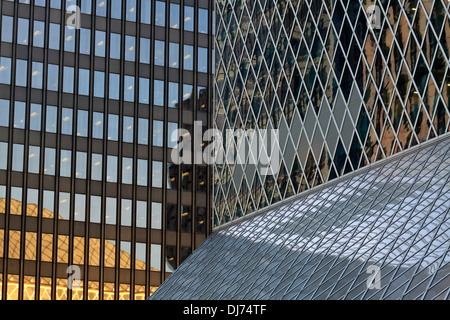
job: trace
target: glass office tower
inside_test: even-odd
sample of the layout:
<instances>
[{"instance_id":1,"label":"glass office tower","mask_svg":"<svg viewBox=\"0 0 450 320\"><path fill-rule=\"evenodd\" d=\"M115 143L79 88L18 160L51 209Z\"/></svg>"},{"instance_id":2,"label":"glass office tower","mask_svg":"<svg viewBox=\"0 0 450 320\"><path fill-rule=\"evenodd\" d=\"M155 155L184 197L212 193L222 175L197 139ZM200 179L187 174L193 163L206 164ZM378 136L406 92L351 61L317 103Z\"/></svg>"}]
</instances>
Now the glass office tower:
<instances>
[{"instance_id":1,"label":"glass office tower","mask_svg":"<svg viewBox=\"0 0 450 320\"><path fill-rule=\"evenodd\" d=\"M195 120L201 121L205 129L211 124L212 96L213 2L209 0L141 0L36 0L4 1L0 3L1 22L0 67L0 299L143 299L149 296L210 233L210 169L204 165L174 165L169 155L178 141L172 140L172 132L180 128L191 130ZM68 23L74 16L77 24Z\"/></svg>"},{"instance_id":2,"label":"glass office tower","mask_svg":"<svg viewBox=\"0 0 450 320\"><path fill-rule=\"evenodd\" d=\"M279 170L268 175L252 162L250 152L242 163L228 162L214 165L214 233L151 298L160 299L448 299L450 294L449 261L450 218L449 182L450 80L450 10L448 1L402 0L377 1L337 0L239 0L225 1L217 0L216 4L217 24L214 126L220 130L255 130L274 129L278 131ZM247 135L241 135L234 143L252 144Z\"/></svg>"}]
</instances>

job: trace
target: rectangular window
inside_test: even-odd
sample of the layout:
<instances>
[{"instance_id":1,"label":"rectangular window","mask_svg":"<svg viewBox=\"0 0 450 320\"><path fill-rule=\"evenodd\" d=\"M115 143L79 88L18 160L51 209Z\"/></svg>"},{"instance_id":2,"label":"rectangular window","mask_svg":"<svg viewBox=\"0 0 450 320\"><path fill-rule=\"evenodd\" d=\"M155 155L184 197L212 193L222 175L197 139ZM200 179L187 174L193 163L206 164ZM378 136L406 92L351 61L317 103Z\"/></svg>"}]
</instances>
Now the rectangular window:
<instances>
[{"instance_id":1,"label":"rectangular window","mask_svg":"<svg viewBox=\"0 0 450 320\"><path fill-rule=\"evenodd\" d=\"M68 93L73 93L74 89L74 69L75 68L71 67L64 66L63 73L63 92Z\"/></svg>"},{"instance_id":2,"label":"rectangular window","mask_svg":"<svg viewBox=\"0 0 450 320\"><path fill-rule=\"evenodd\" d=\"M117 141L118 141L119 127L119 117L118 115L110 114L108 116L108 140Z\"/></svg>"},{"instance_id":3,"label":"rectangular window","mask_svg":"<svg viewBox=\"0 0 450 320\"><path fill-rule=\"evenodd\" d=\"M87 153L85 152L81 152L77 151L76 154L76 178L79 179L86 179L87 158Z\"/></svg>"},{"instance_id":4,"label":"rectangular window","mask_svg":"<svg viewBox=\"0 0 450 320\"><path fill-rule=\"evenodd\" d=\"M136 38L133 36L128 36L128 34L125 38L125 60L134 62L136 53L135 55L136 49L135 51L136 42Z\"/></svg>"},{"instance_id":5,"label":"rectangular window","mask_svg":"<svg viewBox=\"0 0 450 320\"><path fill-rule=\"evenodd\" d=\"M14 105L14 128L19 129L25 129L25 110L26 104L23 102L16 101Z\"/></svg>"},{"instance_id":6,"label":"rectangular window","mask_svg":"<svg viewBox=\"0 0 450 320\"><path fill-rule=\"evenodd\" d=\"M99 196L91 196L90 213L90 222L93 223L101 223L101 207L102 209L101 201L101 197Z\"/></svg>"},{"instance_id":7,"label":"rectangular window","mask_svg":"<svg viewBox=\"0 0 450 320\"><path fill-rule=\"evenodd\" d=\"M61 117L62 118L61 125L61 133L64 134L68 135L72 135L73 133L72 128L73 130L73 110L68 108L62 108Z\"/></svg>"},{"instance_id":8,"label":"rectangular window","mask_svg":"<svg viewBox=\"0 0 450 320\"><path fill-rule=\"evenodd\" d=\"M50 23L49 26L49 49L58 50L59 50L60 30L60 25L58 24Z\"/></svg>"},{"instance_id":9,"label":"rectangular window","mask_svg":"<svg viewBox=\"0 0 450 320\"><path fill-rule=\"evenodd\" d=\"M47 81L47 89L51 91L58 91L58 90L59 84L58 86L59 80L58 81L59 75L59 67L58 65L48 64L48 70L47 77L48 75Z\"/></svg>"},{"instance_id":10,"label":"rectangular window","mask_svg":"<svg viewBox=\"0 0 450 320\"><path fill-rule=\"evenodd\" d=\"M91 0L81 0L81 12L87 14L91 14Z\"/></svg>"},{"instance_id":11,"label":"rectangular window","mask_svg":"<svg viewBox=\"0 0 450 320\"><path fill-rule=\"evenodd\" d=\"M194 7L189 6L185 6L184 9L184 30L187 31L194 31Z\"/></svg>"},{"instance_id":12,"label":"rectangular window","mask_svg":"<svg viewBox=\"0 0 450 320\"><path fill-rule=\"evenodd\" d=\"M162 203L152 202L151 215L151 228L160 230L162 227Z\"/></svg>"},{"instance_id":13,"label":"rectangular window","mask_svg":"<svg viewBox=\"0 0 450 320\"><path fill-rule=\"evenodd\" d=\"M21 86L25 87L27 83L27 66L28 64L26 60L22 60L18 59L16 61L16 83L15 81L16 86Z\"/></svg>"},{"instance_id":14,"label":"rectangular window","mask_svg":"<svg viewBox=\"0 0 450 320\"><path fill-rule=\"evenodd\" d=\"M111 42L110 40L110 58L113 59L120 59L121 53L121 36L120 34L112 33L110 35Z\"/></svg>"},{"instance_id":15,"label":"rectangular window","mask_svg":"<svg viewBox=\"0 0 450 320\"><path fill-rule=\"evenodd\" d=\"M36 146L30 146L29 149L28 172L31 173L39 174L40 154L40 147Z\"/></svg>"},{"instance_id":16,"label":"rectangular window","mask_svg":"<svg viewBox=\"0 0 450 320\"><path fill-rule=\"evenodd\" d=\"M14 171L23 172L23 168L24 150L24 146L22 145L17 144L13 144L13 149L12 166L12 170Z\"/></svg>"},{"instance_id":17,"label":"rectangular window","mask_svg":"<svg viewBox=\"0 0 450 320\"><path fill-rule=\"evenodd\" d=\"M206 48L199 47L198 50L198 72L208 73L208 49Z\"/></svg>"},{"instance_id":18,"label":"rectangular window","mask_svg":"<svg viewBox=\"0 0 450 320\"><path fill-rule=\"evenodd\" d=\"M155 244L151 244L151 268L152 268L159 271L161 270L161 245Z\"/></svg>"},{"instance_id":19,"label":"rectangular window","mask_svg":"<svg viewBox=\"0 0 450 320\"><path fill-rule=\"evenodd\" d=\"M149 126L148 128L149 123L148 119L139 119L138 122L138 144L147 145L148 145L148 134Z\"/></svg>"},{"instance_id":20,"label":"rectangular window","mask_svg":"<svg viewBox=\"0 0 450 320\"><path fill-rule=\"evenodd\" d=\"M161 106L165 105L164 104L164 81L156 80L154 80L154 105Z\"/></svg>"},{"instance_id":21,"label":"rectangular window","mask_svg":"<svg viewBox=\"0 0 450 320\"><path fill-rule=\"evenodd\" d=\"M39 21L35 20L34 22L33 31L33 46L43 48L44 46L45 27L45 23L43 21ZM5 25L4 23L3 26Z\"/></svg>"},{"instance_id":22,"label":"rectangular window","mask_svg":"<svg viewBox=\"0 0 450 320\"><path fill-rule=\"evenodd\" d=\"M133 143L133 138L134 128L133 130L134 124L134 119L135 118L131 117L124 116L123 121L123 142L129 143Z\"/></svg>"},{"instance_id":23,"label":"rectangular window","mask_svg":"<svg viewBox=\"0 0 450 320\"><path fill-rule=\"evenodd\" d=\"M153 123L153 146L162 147L163 147L163 122L158 120L154 120Z\"/></svg>"},{"instance_id":24,"label":"rectangular window","mask_svg":"<svg viewBox=\"0 0 450 320\"><path fill-rule=\"evenodd\" d=\"M79 76L78 91L80 95L84 95L89 96L90 92L90 70L88 69L79 69Z\"/></svg>"},{"instance_id":25,"label":"rectangular window","mask_svg":"<svg viewBox=\"0 0 450 320\"><path fill-rule=\"evenodd\" d=\"M92 154L92 156L91 179L97 181L102 181L102 173L103 169L102 160L102 155L100 154Z\"/></svg>"},{"instance_id":26,"label":"rectangular window","mask_svg":"<svg viewBox=\"0 0 450 320\"><path fill-rule=\"evenodd\" d=\"M39 131L41 130L41 105L35 104L31 104L30 109L30 130Z\"/></svg>"},{"instance_id":27,"label":"rectangular window","mask_svg":"<svg viewBox=\"0 0 450 320\"><path fill-rule=\"evenodd\" d=\"M125 158L125 156L122 160L122 183L125 184L132 184L133 180L133 159L131 158Z\"/></svg>"},{"instance_id":28,"label":"rectangular window","mask_svg":"<svg viewBox=\"0 0 450 320\"><path fill-rule=\"evenodd\" d=\"M117 157L115 156L107 156L107 182L117 183Z\"/></svg>"},{"instance_id":29,"label":"rectangular window","mask_svg":"<svg viewBox=\"0 0 450 320\"><path fill-rule=\"evenodd\" d=\"M193 46L188 45L184 45L184 70L189 70L193 71Z\"/></svg>"},{"instance_id":30,"label":"rectangular window","mask_svg":"<svg viewBox=\"0 0 450 320\"><path fill-rule=\"evenodd\" d=\"M7 170L8 152L8 143L2 142L0 142L0 152L2 156L0 158L0 170Z\"/></svg>"},{"instance_id":31,"label":"rectangular window","mask_svg":"<svg viewBox=\"0 0 450 320\"><path fill-rule=\"evenodd\" d=\"M106 33L102 31L96 30L95 33L95 56L104 57L105 57L106 37Z\"/></svg>"},{"instance_id":32,"label":"rectangular window","mask_svg":"<svg viewBox=\"0 0 450 320\"><path fill-rule=\"evenodd\" d=\"M141 201L137 201L136 206L137 206L136 211L136 226L140 228L146 228L147 226L147 202Z\"/></svg>"},{"instance_id":33,"label":"rectangular window","mask_svg":"<svg viewBox=\"0 0 450 320\"><path fill-rule=\"evenodd\" d=\"M60 172L60 176L70 178L71 176L71 167L72 169L71 160L71 151L69 150L61 150L61 155Z\"/></svg>"},{"instance_id":34,"label":"rectangular window","mask_svg":"<svg viewBox=\"0 0 450 320\"><path fill-rule=\"evenodd\" d=\"M0 126L7 127L9 126L9 120L10 108L10 104L9 100L0 99L0 114L2 115L0 118Z\"/></svg>"},{"instance_id":35,"label":"rectangular window","mask_svg":"<svg viewBox=\"0 0 450 320\"><path fill-rule=\"evenodd\" d=\"M109 99L115 100L119 100L120 88L120 75L118 74L110 73L109 78L110 76L109 83Z\"/></svg>"},{"instance_id":36,"label":"rectangular window","mask_svg":"<svg viewBox=\"0 0 450 320\"><path fill-rule=\"evenodd\" d=\"M208 34L208 10L200 8L198 14L198 31L199 33Z\"/></svg>"},{"instance_id":37,"label":"rectangular window","mask_svg":"<svg viewBox=\"0 0 450 320\"><path fill-rule=\"evenodd\" d=\"M94 71L94 96L96 97L103 98L104 96L104 84L105 76L104 72L98 71Z\"/></svg>"},{"instance_id":38,"label":"rectangular window","mask_svg":"<svg viewBox=\"0 0 450 320\"><path fill-rule=\"evenodd\" d=\"M140 63L150 64L150 39L144 38L140 38Z\"/></svg>"},{"instance_id":39,"label":"rectangular window","mask_svg":"<svg viewBox=\"0 0 450 320\"><path fill-rule=\"evenodd\" d=\"M136 242L136 270L146 270L147 256L147 244L143 243Z\"/></svg>"},{"instance_id":40,"label":"rectangular window","mask_svg":"<svg viewBox=\"0 0 450 320\"><path fill-rule=\"evenodd\" d=\"M168 125L168 148L175 148L178 143L178 123L169 122Z\"/></svg>"},{"instance_id":41,"label":"rectangular window","mask_svg":"<svg viewBox=\"0 0 450 320\"><path fill-rule=\"evenodd\" d=\"M91 41L91 30L89 29L81 28L80 31L80 53L83 54L90 55Z\"/></svg>"},{"instance_id":42,"label":"rectangular window","mask_svg":"<svg viewBox=\"0 0 450 320\"><path fill-rule=\"evenodd\" d=\"M93 138L98 139L103 139L103 115L102 113L94 112L93 115L93 133L92 131Z\"/></svg>"},{"instance_id":43,"label":"rectangular window","mask_svg":"<svg viewBox=\"0 0 450 320\"><path fill-rule=\"evenodd\" d=\"M1 27L2 25L1 36L1 41L3 42L7 42L12 43L13 29L13 17L11 16L6 16L2 15L2 22Z\"/></svg>"},{"instance_id":44,"label":"rectangular window","mask_svg":"<svg viewBox=\"0 0 450 320\"><path fill-rule=\"evenodd\" d=\"M171 43L173 42L169 43L169 66L172 68L179 68L179 56L180 52L179 51L179 44L177 43Z\"/></svg>"},{"instance_id":45,"label":"rectangular window","mask_svg":"<svg viewBox=\"0 0 450 320\"><path fill-rule=\"evenodd\" d=\"M179 92L179 90L178 83L173 82L169 82L168 103L169 108L178 108Z\"/></svg>"},{"instance_id":46,"label":"rectangular window","mask_svg":"<svg viewBox=\"0 0 450 320\"><path fill-rule=\"evenodd\" d=\"M106 224L116 225L117 205L117 200L114 198L106 198L106 220L105 218Z\"/></svg>"},{"instance_id":47,"label":"rectangular window","mask_svg":"<svg viewBox=\"0 0 450 320\"><path fill-rule=\"evenodd\" d=\"M53 215L55 211L55 192L51 191L44 190L44 195L42 203L42 208L44 211L43 216L46 218L53 218Z\"/></svg>"},{"instance_id":48,"label":"rectangular window","mask_svg":"<svg viewBox=\"0 0 450 320\"><path fill-rule=\"evenodd\" d=\"M128 102L134 102L134 77L125 75L124 78L124 100Z\"/></svg>"},{"instance_id":49,"label":"rectangular window","mask_svg":"<svg viewBox=\"0 0 450 320\"><path fill-rule=\"evenodd\" d=\"M141 78L140 76L139 81L139 103L145 104L149 104L149 90L150 92L149 84L150 86L149 79L147 78Z\"/></svg>"},{"instance_id":50,"label":"rectangular window","mask_svg":"<svg viewBox=\"0 0 450 320\"><path fill-rule=\"evenodd\" d=\"M76 38L75 28L70 28L66 26L64 30L65 31L64 42L64 51L71 52L75 52L75 36Z\"/></svg>"},{"instance_id":51,"label":"rectangular window","mask_svg":"<svg viewBox=\"0 0 450 320\"><path fill-rule=\"evenodd\" d=\"M124 226L131 226L131 221L132 205L132 201L127 199L122 199L121 202L121 210L122 208L121 217L121 225Z\"/></svg>"},{"instance_id":52,"label":"rectangular window","mask_svg":"<svg viewBox=\"0 0 450 320\"><path fill-rule=\"evenodd\" d=\"M179 29L180 11L180 5L178 4L171 3L170 6L170 28L177 29Z\"/></svg>"},{"instance_id":53,"label":"rectangular window","mask_svg":"<svg viewBox=\"0 0 450 320\"><path fill-rule=\"evenodd\" d=\"M11 58L4 57L0 57L0 83L3 84L10 84L11 82Z\"/></svg>"},{"instance_id":54,"label":"rectangular window","mask_svg":"<svg viewBox=\"0 0 450 320\"><path fill-rule=\"evenodd\" d=\"M160 1L156 1L155 6L155 25L164 27L165 25L165 2Z\"/></svg>"},{"instance_id":55,"label":"rectangular window","mask_svg":"<svg viewBox=\"0 0 450 320\"><path fill-rule=\"evenodd\" d=\"M67 220L71 219L70 218L70 193L60 192L59 195L59 212L58 212L62 219Z\"/></svg>"},{"instance_id":56,"label":"rectangular window","mask_svg":"<svg viewBox=\"0 0 450 320\"><path fill-rule=\"evenodd\" d=\"M107 1L103 0L96 0L97 5L96 10L96 14L97 16L101 16L106 17L107 7Z\"/></svg>"},{"instance_id":57,"label":"rectangular window","mask_svg":"<svg viewBox=\"0 0 450 320\"><path fill-rule=\"evenodd\" d=\"M86 221L86 196L84 195L79 194L75 194L75 204L74 217L75 221L82 221L82 222Z\"/></svg>"},{"instance_id":58,"label":"rectangular window","mask_svg":"<svg viewBox=\"0 0 450 320\"><path fill-rule=\"evenodd\" d=\"M148 184L147 178L148 174L148 161L143 159L138 159L137 178L137 185L142 186L147 186Z\"/></svg>"},{"instance_id":59,"label":"rectangular window","mask_svg":"<svg viewBox=\"0 0 450 320\"><path fill-rule=\"evenodd\" d=\"M18 20L17 31L17 44L26 45L28 45L28 33L29 23L28 19L19 18Z\"/></svg>"},{"instance_id":60,"label":"rectangular window","mask_svg":"<svg viewBox=\"0 0 450 320\"><path fill-rule=\"evenodd\" d=\"M191 110L192 108L193 103L192 99L193 91L193 87L192 85L184 84L183 87L183 109L186 109Z\"/></svg>"},{"instance_id":61,"label":"rectangular window","mask_svg":"<svg viewBox=\"0 0 450 320\"><path fill-rule=\"evenodd\" d=\"M153 161L152 166L152 186L156 188L162 188L163 167L162 162L161 161Z\"/></svg>"},{"instance_id":62,"label":"rectangular window","mask_svg":"<svg viewBox=\"0 0 450 320\"><path fill-rule=\"evenodd\" d=\"M122 15L121 12L122 4L122 0L111 0L111 18L116 19L121 19Z\"/></svg>"},{"instance_id":63,"label":"rectangular window","mask_svg":"<svg viewBox=\"0 0 450 320\"><path fill-rule=\"evenodd\" d=\"M44 174L49 175L55 175L55 166L56 154L56 150L53 148L45 148L44 167Z\"/></svg>"},{"instance_id":64,"label":"rectangular window","mask_svg":"<svg viewBox=\"0 0 450 320\"><path fill-rule=\"evenodd\" d=\"M41 89L42 89L43 83L43 64L40 62L34 62L33 60L32 65L32 85L31 83L32 88Z\"/></svg>"},{"instance_id":65,"label":"rectangular window","mask_svg":"<svg viewBox=\"0 0 450 320\"><path fill-rule=\"evenodd\" d=\"M51 106L47 106L46 111L46 132L55 133L56 133L57 129L57 107Z\"/></svg>"},{"instance_id":66,"label":"rectangular window","mask_svg":"<svg viewBox=\"0 0 450 320\"><path fill-rule=\"evenodd\" d=\"M152 6L151 0L141 0L141 22L146 24L150 24L151 22L151 4Z\"/></svg>"},{"instance_id":67,"label":"rectangular window","mask_svg":"<svg viewBox=\"0 0 450 320\"><path fill-rule=\"evenodd\" d=\"M127 0L126 4L126 8L127 12L126 13L126 20L129 21L135 22L136 20L136 0Z\"/></svg>"},{"instance_id":68,"label":"rectangular window","mask_svg":"<svg viewBox=\"0 0 450 320\"><path fill-rule=\"evenodd\" d=\"M155 56L154 61L155 65L162 66L166 65L165 64L164 54L165 50L165 42L163 41L155 40Z\"/></svg>"},{"instance_id":69,"label":"rectangular window","mask_svg":"<svg viewBox=\"0 0 450 320\"><path fill-rule=\"evenodd\" d=\"M78 110L77 119L77 136L86 137L88 136L89 118L89 112L84 110Z\"/></svg>"}]
</instances>

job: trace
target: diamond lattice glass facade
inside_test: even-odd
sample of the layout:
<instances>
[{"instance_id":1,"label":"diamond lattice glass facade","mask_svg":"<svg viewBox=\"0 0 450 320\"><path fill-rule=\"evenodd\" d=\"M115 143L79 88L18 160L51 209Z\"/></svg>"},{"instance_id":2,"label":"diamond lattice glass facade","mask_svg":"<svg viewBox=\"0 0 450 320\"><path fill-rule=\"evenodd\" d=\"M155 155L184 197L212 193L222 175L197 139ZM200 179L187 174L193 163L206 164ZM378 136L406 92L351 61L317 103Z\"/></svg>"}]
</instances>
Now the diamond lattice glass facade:
<instances>
[{"instance_id":1,"label":"diamond lattice glass facade","mask_svg":"<svg viewBox=\"0 0 450 320\"><path fill-rule=\"evenodd\" d=\"M256 167L246 163L215 165L214 225L218 226L359 169L449 131L450 78L448 63L450 56L450 18L448 1L417 1L401 0L379 1L333 0L321 1L311 0L273 1L267 0L228 1L220 0L216 2L217 28L215 43L216 49L216 70L214 126L220 130L233 129L279 129L280 171L273 175L262 175Z\"/></svg>"},{"instance_id":2,"label":"diamond lattice glass facade","mask_svg":"<svg viewBox=\"0 0 450 320\"><path fill-rule=\"evenodd\" d=\"M337 180L275 207L264 213L214 232L153 295L151 299L225 299L450 299L450 135L436 142L429 142L425 148L414 148L414 152L400 154L354 174L350 177Z\"/></svg>"}]
</instances>

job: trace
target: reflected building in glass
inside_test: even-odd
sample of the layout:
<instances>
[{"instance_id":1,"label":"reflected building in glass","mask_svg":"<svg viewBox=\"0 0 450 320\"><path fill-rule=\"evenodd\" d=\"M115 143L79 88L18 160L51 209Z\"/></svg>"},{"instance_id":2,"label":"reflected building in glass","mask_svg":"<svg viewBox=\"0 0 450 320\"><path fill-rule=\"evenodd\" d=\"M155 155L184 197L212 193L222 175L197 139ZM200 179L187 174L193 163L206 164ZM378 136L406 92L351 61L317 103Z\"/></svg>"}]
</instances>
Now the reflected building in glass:
<instances>
[{"instance_id":1,"label":"reflected building in glass","mask_svg":"<svg viewBox=\"0 0 450 320\"><path fill-rule=\"evenodd\" d=\"M211 124L213 74L212 61L214 19L212 0L141 0L58 0L0 1L0 155L0 299L144 299L150 295L210 233L210 211L211 169L204 165L173 165L170 155L177 142L172 140L172 132L180 128L191 130L195 120L201 121L206 130ZM74 5L80 8L77 29L65 24L73 13L64 10ZM68 266L80 267L72 276L80 285L68 291Z\"/></svg>"},{"instance_id":2,"label":"reflected building in glass","mask_svg":"<svg viewBox=\"0 0 450 320\"><path fill-rule=\"evenodd\" d=\"M450 292L448 243L450 238L449 166L450 96L450 5L448 1L394 0L389 1L317 0L217 0L216 5L216 65L214 118L213 126L223 132L228 129L236 131L275 129L280 134L276 146L280 153L279 170L268 174L252 163L251 153L247 153L240 163L229 161L214 165L213 233L151 298L160 299L449 299ZM249 137L242 135L232 140L238 149L240 144L251 145ZM369 275L378 269L380 279L367 285Z\"/></svg>"}]
</instances>

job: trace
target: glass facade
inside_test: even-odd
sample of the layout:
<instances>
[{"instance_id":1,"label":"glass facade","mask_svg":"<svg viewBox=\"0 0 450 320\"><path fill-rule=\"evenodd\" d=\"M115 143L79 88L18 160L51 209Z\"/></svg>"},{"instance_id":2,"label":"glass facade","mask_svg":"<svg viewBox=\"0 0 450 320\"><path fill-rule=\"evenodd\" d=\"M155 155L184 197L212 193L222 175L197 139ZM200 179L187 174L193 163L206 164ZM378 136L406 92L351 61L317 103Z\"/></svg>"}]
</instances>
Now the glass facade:
<instances>
[{"instance_id":1,"label":"glass facade","mask_svg":"<svg viewBox=\"0 0 450 320\"><path fill-rule=\"evenodd\" d=\"M189 172L171 164L170 153L174 145L169 134L175 129L193 125L195 120L202 121L204 128L210 128L213 84L212 55L205 57L204 48L212 52L213 45L212 15L213 0L123 1L110 0L46 1L2 1L0 5L0 153L0 299L144 299L150 295L210 233L210 211L211 169L204 165L193 165ZM170 84L191 87L191 91L204 90L204 95L190 100L190 108L183 108L182 90L173 91ZM65 11L71 4L81 7L81 24L79 29L67 27L65 22L70 14ZM69 267L80 267L79 287L68 290ZM186 171L192 185L206 186L202 188L183 188L183 184L169 183L185 179ZM190 56L184 60L183 47L188 47Z\"/></svg>"},{"instance_id":2,"label":"glass facade","mask_svg":"<svg viewBox=\"0 0 450 320\"><path fill-rule=\"evenodd\" d=\"M214 167L214 225L219 226L369 165L449 131L450 79L448 63L450 56L450 21L448 1L366 1L330 0L228 1L220 0L216 2L217 29L215 41L216 55L216 66L214 126L222 132L228 129L275 129L279 131L280 168L274 175L265 175L247 159L243 164L223 163Z\"/></svg>"},{"instance_id":3,"label":"glass facade","mask_svg":"<svg viewBox=\"0 0 450 320\"><path fill-rule=\"evenodd\" d=\"M340 179L308 193L289 200L252 218L230 225L226 225L213 233L154 294L150 299L213 300L311 300L366 299L407 300L448 300L450 296L450 258L449 254L450 220L450 134L411 152L401 153L386 161L364 169L351 177Z\"/></svg>"}]
</instances>

